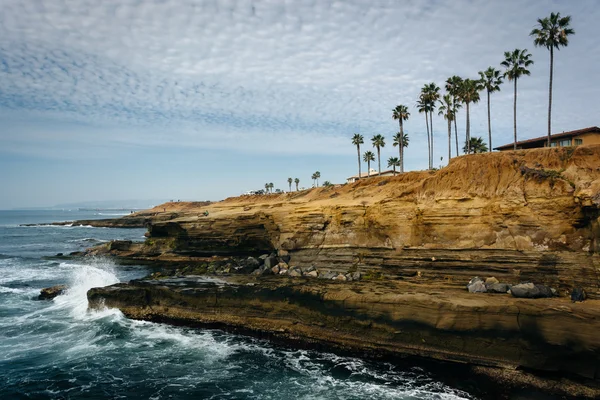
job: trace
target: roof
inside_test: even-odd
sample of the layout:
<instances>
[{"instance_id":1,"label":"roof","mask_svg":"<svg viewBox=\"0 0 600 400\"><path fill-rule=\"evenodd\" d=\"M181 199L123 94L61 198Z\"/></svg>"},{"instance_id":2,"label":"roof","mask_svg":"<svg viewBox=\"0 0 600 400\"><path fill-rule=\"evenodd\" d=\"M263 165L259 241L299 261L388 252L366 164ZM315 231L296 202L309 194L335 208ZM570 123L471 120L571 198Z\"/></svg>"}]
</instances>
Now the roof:
<instances>
[{"instance_id":1,"label":"roof","mask_svg":"<svg viewBox=\"0 0 600 400\"><path fill-rule=\"evenodd\" d=\"M590 133L600 133L600 128L596 126L570 131L551 135L551 139L567 138L583 134ZM538 142L543 142L547 140L547 136L544 136L535 138L516 142L517 147L522 146L529 147L533 147ZM510 149L515 145L512 143L500 146L494 148L494 150L501 150Z\"/></svg>"}]
</instances>

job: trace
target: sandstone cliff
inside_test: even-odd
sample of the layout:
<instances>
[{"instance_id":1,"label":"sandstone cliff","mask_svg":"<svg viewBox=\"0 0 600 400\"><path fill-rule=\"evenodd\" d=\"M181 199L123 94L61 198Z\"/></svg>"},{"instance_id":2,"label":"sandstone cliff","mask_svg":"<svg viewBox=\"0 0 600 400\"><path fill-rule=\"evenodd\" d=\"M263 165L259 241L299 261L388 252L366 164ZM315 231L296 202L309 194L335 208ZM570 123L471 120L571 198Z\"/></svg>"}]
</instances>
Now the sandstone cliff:
<instances>
[{"instance_id":1,"label":"sandstone cliff","mask_svg":"<svg viewBox=\"0 0 600 400\"><path fill-rule=\"evenodd\" d=\"M365 179L353 184L274 195L236 197L201 207L186 203L171 203L165 214L178 213L176 218L150 223L148 242L141 252L164 260L219 255L250 255L273 251L291 256L291 264L329 269L369 271L378 270L392 277L411 279L418 275L420 280L447 280L461 287L472 275L494 276L507 282L536 281L567 291L576 286L584 287L592 299L600 295L600 260L597 255L600 248L600 145L574 148L547 149L472 155L454 158L448 167L434 172L411 172L393 177ZM152 210L159 218L165 208L160 206ZM208 216L201 215L206 209Z\"/></svg>"}]
</instances>

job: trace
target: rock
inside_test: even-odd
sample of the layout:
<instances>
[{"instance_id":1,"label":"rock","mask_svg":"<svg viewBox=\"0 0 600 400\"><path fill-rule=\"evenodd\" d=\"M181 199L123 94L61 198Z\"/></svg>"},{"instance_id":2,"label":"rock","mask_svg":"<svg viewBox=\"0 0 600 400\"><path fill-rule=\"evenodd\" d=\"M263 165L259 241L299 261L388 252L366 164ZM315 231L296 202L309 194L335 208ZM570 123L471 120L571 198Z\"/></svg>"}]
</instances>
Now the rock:
<instances>
[{"instance_id":1,"label":"rock","mask_svg":"<svg viewBox=\"0 0 600 400\"><path fill-rule=\"evenodd\" d=\"M302 275L302 271L298 268L292 268L288 270L288 275L292 277L301 277Z\"/></svg>"},{"instance_id":2,"label":"rock","mask_svg":"<svg viewBox=\"0 0 600 400\"><path fill-rule=\"evenodd\" d=\"M515 297L520 298L547 298L555 296L552 290L548 286L530 283L522 283L517 285L513 285L510 290L511 294Z\"/></svg>"},{"instance_id":3,"label":"rock","mask_svg":"<svg viewBox=\"0 0 600 400\"><path fill-rule=\"evenodd\" d=\"M279 262L278 265L280 269L289 269L290 267L287 263L283 262Z\"/></svg>"},{"instance_id":4,"label":"rock","mask_svg":"<svg viewBox=\"0 0 600 400\"><path fill-rule=\"evenodd\" d=\"M351 273L348 273L343 276L345 276L347 281L352 281L352 277Z\"/></svg>"},{"instance_id":5,"label":"rock","mask_svg":"<svg viewBox=\"0 0 600 400\"><path fill-rule=\"evenodd\" d=\"M498 284L499 282L499 280L494 277L488 277L485 281L486 287L487 285Z\"/></svg>"},{"instance_id":6,"label":"rock","mask_svg":"<svg viewBox=\"0 0 600 400\"><path fill-rule=\"evenodd\" d=\"M286 275L288 274L288 270L286 269L281 269L279 272L280 275Z\"/></svg>"},{"instance_id":7,"label":"rock","mask_svg":"<svg viewBox=\"0 0 600 400\"><path fill-rule=\"evenodd\" d=\"M264 254L258 257L259 261L260 259L264 264L264 262L269 256L268 254Z\"/></svg>"},{"instance_id":8,"label":"rock","mask_svg":"<svg viewBox=\"0 0 600 400\"><path fill-rule=\"evenodd\" d=\"M319 275L319 278L324 279L330 280L334 278L338 275L336 272L330 271L328 271L324 273Z\"/></svg>"},{"instance_id":9,"label":"rock","mask_svg":"<svg viewBox=\"0 0 600 400\"><path fill-rule=\"evenodd\" d=\"M362 276L360 272L356 271L358 272L353 272L352 275L352 280L356 281L360 280Z\"/></svg>"},{"instance_id":10,"label":"rock","mask_svg":"<svg viewBox=\"0 0 600 400\"><path fill-rule=\"evenodd\" d=\"M311 272L316 270L316 267L312 265L306 269L305 272Z\"/></svg>"},{"instance_id":11,"label":"rock","mask_svg":"<svg viewBox=\"0 0 600 400\"><path fill-rule=\"evenodd\" d=\"M347 279L346 276L342 274L339 274L333 278L333 280L344 281L348 280Z\"/></svg>"},{"instance_id":12,"label":"rock","mask_svg":"<svg viewBox=\"0 0 600 400\"><path fill-rule=\"evenodd\" d=\"M262 270L259 268L255 269L251 274L251 275L255 275L258 276L262 275Z\"/></svg>"},{"instance_id":13,"label":"rock","mask_svg":"<svg viewBox=\"0 0 600 400\"><path fill-rule=\"evenodd\" d=\"M478 281L476 281L467 287L469 292L472 293L483 293L487 292L487 290L486 286L482 280Z\"/></svg>"},{"instance_id":14,"label":"rock","mask_svg":"<svg viewBox=\"0 0 600 400\"><path fill-rule=\"evenodd\" d=\"M62 257L63 255L63 253L58 253L57 252L56 257Z\"/></svg>"},{"instance_id":15,"label":"rock","mask_svg":"<svg viewBox=\"0 0 600 400\"><path fill-rule=\"evenodd\" d=\"M257 259L253 257L249 257L245 260L244 260L243 264L246 265L250 267L251 266L255 268L259 267L262 263Z\"/></svg>"},{"instance_id":16,"label":"rock","mask_svg":"<svg viewBox=\"0 0 600 400\"><path fill-rule=\"evenodd\" d=\"M50 300L64 293L68 286L64 285L56 285L51 287L42 289L39 296L38 297L39 300Z\"/></svg>"},{"instance_id":17,"label":"rock","mask_svg":"<svg viewBox=\"0 0 600 400\"><path fill-rule=\"evenodd\" d=\"M279 259L283 262L287 264L290 262L291 258L289 255L282 255L284 256L280 256Z\"/></svg>"},{"instance_id":18,"label":"rock","mask_svg":"<svg viewBox=\"0 0 600 400\"><path fill-rule=\"evenodd\" d=\"M313 271L306 272L305 271L304 276L311 277L318 277L319 275L317 271L315 270L311 270Z\"/></svg>"},{"instance_id":19,"label":"rock","mask_svg":"<svg viewBox=\"0 0 600 400\"><path fill-rule=\"evenodd\" d=\"M278 258L273 256L269 256L264 260L264 264L267 268L271 268L278 264L279 262Z\"/></svg>"},{"instance_id":20,"label":"rock","mask_svg":"<svg viewBox=\"0 0 600 400\"><path fill-rule=\"evenodd\" d=\"M132 244L132 240L114 240L108 243L108 251L117 250L123 251L124 250L129 250Z\"/></svg>"},{"instance_id":21,"label":"rock","mask_svg":"<svg viewBox=\"0 0 600 400\"><path fill-rule=\"evenodd\" d=\"M579 287L578 288L574 288L572 292L571 293L571 300L574 302L581 302L586 300L587 296L585 290Z\"/></svg>"},{"instance_id":22,"label":"rock","mask_svg":"<svg viewBox=\"0 0 600 400\"><path fill-rule=\"evenodd\" d=\"M275 266L271 268L272 273L276 275L279 274L280 270L281 270L279 266Z\"/></svg>"},{"instance_id":23,"label":"rock","mask_svg":"<svg viewBox=\"0 0 600 400\"><path fill-rule=\"evenodd\" d=\"M485 293L487 290L485 285L485 281L481 278L479 277L475 277L471 279L467 285L467 290L471 293Z\"/></svg>"},{"instance_id":24,"label":"rock","mask_svg":"<svg viewBox=\"0 0 600 400\"><path fill-rule=\"evenodd\" d=\"M503 283L495 283L494 284L490 284L490 285L486 284L486 288L488 293L501 293L506 294L510 289L510 285Z\"/></svg>"}]
</instances>

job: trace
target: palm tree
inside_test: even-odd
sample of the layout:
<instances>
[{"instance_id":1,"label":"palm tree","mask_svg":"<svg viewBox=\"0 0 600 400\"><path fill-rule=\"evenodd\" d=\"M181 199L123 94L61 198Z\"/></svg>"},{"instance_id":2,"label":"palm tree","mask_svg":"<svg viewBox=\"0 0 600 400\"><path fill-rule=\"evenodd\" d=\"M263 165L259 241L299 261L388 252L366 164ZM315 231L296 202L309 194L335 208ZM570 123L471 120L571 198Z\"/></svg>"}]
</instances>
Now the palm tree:
<instances>
[{"instance_id":1,"label":"palm tree","mask_svg":"<svg viewBox=\"0 0 600 400\"><path fill-rule=\"evenodd\" d=\"M269 188L272 194L274 186L274 185L273 183L269 183Z\"/></svg>"},{"instance_id":2,"label":"palm tree","mask_svg":"<svg viewBox=\"0 0 600 400\"><path fill-rule=\"evenodd\" d=\"M460 91L461 85L463 80L461 77L454 75L446 80L446 84L445 86L447 91L452 97L452 102L454 106L453 110L454 120L455 139L456 149L456 155L458 156L459 152L459 148L457 130L457 114L458 110L461 106L459 100L458 102Z\"/></svg>"},{"instance_id":3,"label":"palm tree","mask_svg":"<svg viewBox=\"0 0 600 400\"><path fill-rule=\"evenodd\" d=\"M287 180L289 187L289 192L291 192L292 191L291 186L293 181L291 177L290 176Z\"/></svg>"},{"instance_id":4,"label":"palm tree","mask_svg":"<svg viewBox=\"0 0 600 400\"><path fill-rule=\"evenodd\" d=\"M315 187L316 176L314 172L311 176L311 178L313 181L313 187Z\"/></svg>"},{"instance_id":5,"label":"palm tree","mask_svg":"<svg viewBox=\"0 0 600 400\"><path fill-rule=\"evenodd\" d=\"M464 145L463 151L464 151L469 154L472 153L483 153L488 151L488 149L486 145L481 137L476 137L478 138L470 138L469 143L465 142L465 147Z\"/></svg>"},{"instance_id":6,"label":"palm tree","mask_svg":"<svg viewBox=\"0 0 600 400\"><path fill-rule=\"evenodd\" d=\"M431 142L429 125L428 113L430 109L425 93L421 93L419 99L417 103L418 113L425 113L426 126L427 130L428 150L428 166L431 170L432 163L431 146Z\"/></svg>"},{"instance_id":7,"label":"palm tree","mask_svg":"<svg viewBox=\"0 0 600 400\"><path fill-rule=\"evenodd\" d=\"M264 185L266 193L269 193L269 183L265 183L265 187Z\"/></svg>"},{"instance_id":8,"label":"palm tree","mask_svg":"<svg viewBox=\"0 0 600 400\"><path fill-rule=\"evenodd\" d=\"M360 145L364 143L364 139L362 135L361 135L357 133L353 135L352 140L352 144L356 145L357 149L358 159L358 169L359 173L358 174L358 179L360 179L361 175L361 170L360 149Z\"/></svg>"},{"instance_id":9,"label":"palm tree","mask_svg":"<svg viewBox=\"0 0 600 400\"><path fill-rule=\"evenodd\" d=\"M298 191L298 186L300 181L299 178L295 178L294 181L296 187L296 191Z\"/></svg>"},{"instance_id":10,"label":"palm tree","mask_svg":"<svg viewBox=\"0 0 600 400\"><path fill-rule=\"evenodd\" d=\"M566 47L568 44L568 36L572 35L576 32L569 26L571 18L569 15L561 18L560 13L551 13L549 17L537 20L538 26L531 31L530 36L534 36L534 43L536 47L546 47L550 52L550 68L549 91L548 116L548 133L547 146L550 147L551 143L551 119L552 97L554 47L559 51L561 46Z\"/></svg>"},{"instance_id":11,"label":"palm tree","mask_svg":"<svg viewBox=\"0 0 600 400\"><path fill-rule=\"evenodd\" d=\"M317 188L319 186L319 182L318 181L321 176L320 172L318 171L316 171L314 175L315 175L315 178L317 182L316 183Z\"/></svg>"},{"instance_id":12,"label":"palm tree","mask_svg":"<svg viewBox=\"0 0 600 400\"><path fill-rule=\"evenodd\" d=\"M368 163L368 177L370 177L370 163L371 161L375 161L375 157L373 152L369 151L366 151L363 155L363 161Z\"/></svg>"},{"instance_id":13,"label":"palm tree","mask_svg":"<svg viewBox=\"0 0 600 400\"><path fill-rule=\"evenodd\" d=\"M400 161L398 157L390 157L388 160L388 167L393 167L393 174L395 177L396 173L396 166L400 166Z\"/></svg>"},{"instance_id":14,"label":"palm tree","mask_svg":"<svg viewBox=\"0 0 600 400\"><path fill-rule=\"evenodd\" d=\"M403 121L407 121L410 115L408 111L408 107L404 105L398 105L393 111L392 118L399 121L399 125L400 129L399 133L402 138L404 138ZM399 146L400 168L400 172L403 173L404 171L404 146ZM394 142L394 146L397 146L396 142Z\"/></svg>"},{"instance_id":15,"label":"palm tree","mask_svg":"<svg viewBox=\"0 0 600 400\"><path fill-rule=\"evenodd\" d=\"M468 147L470 144L470 103L477 103L480 99L479 90L480 92L481 88L478 81L470 79L464 79L461 85L460 95L460 99L466 106L466 133L467 153L470 152Z\"/></svg>"},{"instance_id":16,"label":"palm tree","mask_svg":"<svg viewBox=\"0 0 600 400\"><path fill-rule=\"evenodd\" d=\"M487 100L488 122L489 147L489 151L492 152L492 143L491 120L491 115L490 94L497 91L500 91L500 86L503 82L503 78L500 71L490 66L487 70L479 72L480 78L480 84L487 92Z\"/></svg>"},{"instance_id":17,"label":"palm tree","mask_svg":"<svg viewBox=\"0 0 600 400\"><path fill-rule=\"evenodd\" d=\"M449 93L443 96L442 100L440 100L440 104L439 108L438 115L442 115L447 121L448 127L448 160L452 159L451 158L451 136L452 131L451 127L451 123L454 119L454 108L452 96Z\"/></svg>"},{"instance_id":18,"label":"palm tree","mask_svg":"<svg viewBox=\"0 0 600 400\"><path fill-rule=\"evenodd\" d=\"M404 148L408 147L409 141L409 139L408 134L405 134L401 132L398 132L394 135L393 140L393 145L394 147L398 146L399 148L400 164L400 172L403 173L404 171L403 165L404 163Z\"/></svg>"},{"instance_id":19,"label":"palm tree","mask_svg":"<svg viewBox=\"0 0 600 400\"><path fill-rule=\"evenodd\" d=\"M524 75L530 76L530 71L526 68L535 63L530 59L532 54L527 53L527 49L522 50L516 49L512 52L504 52L505 60L500 64L506 68L504 75L510 81L514 81L514 101L513 105L514 127L514 150L517 150L517 120L516 116L517 102L517 80Z\"/></svg>"},{"instance_id":20,"label":"palm tree","mask_svg":"<svg viewBox=\"0 0 600 400\"><path fill-rule=\"evenodd\" d=\"M425 85L422 90L426 94L427 100L429 104L429 115L430 123L429 123L431 135L431 145L430 149L431 155L431 160L433 160L434 148L434 134L432 116L436 108L436 104L440 97L440 89L433 81L432 83ZM429 169L433 168L433 164L432 162Z\"/></svg>"},{"instance_id":21,"label":"palm tree","mask_svg":"<svg viewBox=\"0 0 600 400\"><path fill-rule=\"evenodd\" d=\"M385 146L385 139L382 135L378 134L378 135L373 136L371 140L372 140L373 147L375 147L377 151L378 165L379 173L381 173L380 154L380 149Z\"/></svg>"}]
</instances>

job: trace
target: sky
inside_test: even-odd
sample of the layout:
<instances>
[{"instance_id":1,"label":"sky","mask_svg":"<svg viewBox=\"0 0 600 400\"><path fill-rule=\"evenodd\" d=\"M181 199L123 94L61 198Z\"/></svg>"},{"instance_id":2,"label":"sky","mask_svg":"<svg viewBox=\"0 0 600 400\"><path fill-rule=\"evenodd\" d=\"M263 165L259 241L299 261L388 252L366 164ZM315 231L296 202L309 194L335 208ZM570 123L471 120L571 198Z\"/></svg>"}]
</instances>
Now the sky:
<instances>
[{"instance_id":1,"label":"sky","mask_svg":"<svg viewBox=\"0 0 600 400\"><path fill-rule=\"evenodd\" d=\"M300 178L300 187L312 187L311 174L320 170L322 182L342 183L357 172L357 152L350 139L355 132L366 138L362 151L371 150L370 139L375 133L385 135L386 145L382 150L382 169L387 169L387 159L399 153L391 144L399 125L390 117L396 104L407 104L411 115L404 128L411 141L406 151L405 170L420 170L428 167L425 117L414 108L422 86L432 81L441 87L452 74L474 79L490 65L500 69L505 51L526 48L532 55L531 76L518 80L518 135L523 139L545 135L547 126L549 51L535 47L529 33L538 19L556 11L571 16L575 33L568 46L556 52L553 106L553 133L600 125L600 45L596 29L600 14L597 0L560 1L406 0L286 0L251 1L131 0L0 0L0 209L42 206L83 201L146 199L217 200L263 187L267 181L287 191L287 177ZM511 143L513 86L506 82L499 93L491 94L493 146ZM434 116L435 167L447 165L447 126L442 117ZM487 143L487 108L484 100L471 107L472 136L483 136ZM465 133L465 112L458 115L459 135Z\"/></svg>"}]
</instances>

